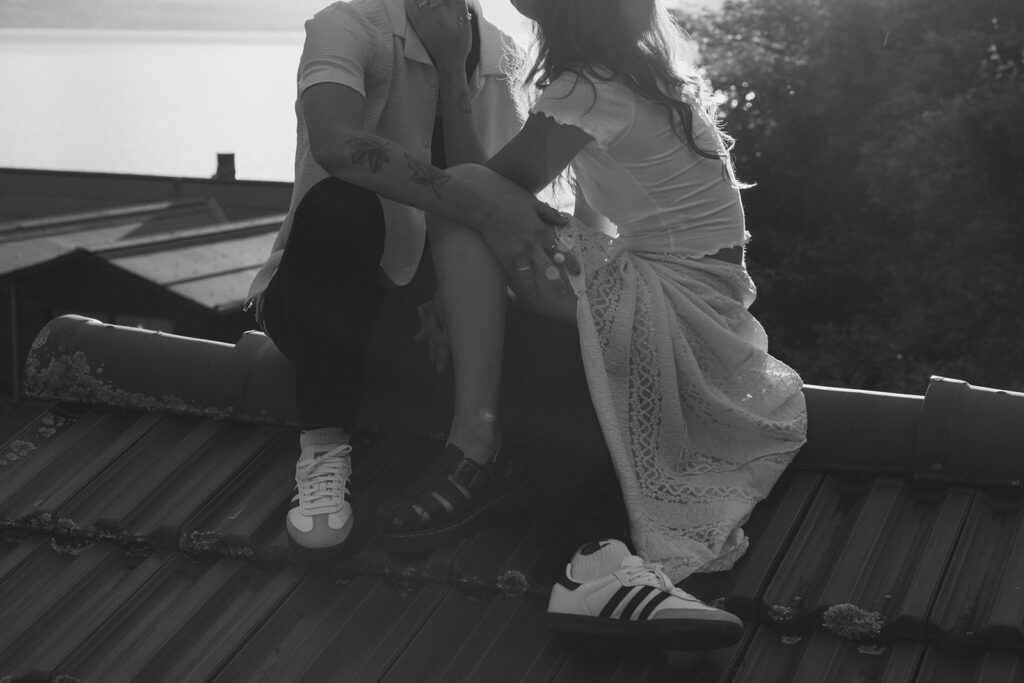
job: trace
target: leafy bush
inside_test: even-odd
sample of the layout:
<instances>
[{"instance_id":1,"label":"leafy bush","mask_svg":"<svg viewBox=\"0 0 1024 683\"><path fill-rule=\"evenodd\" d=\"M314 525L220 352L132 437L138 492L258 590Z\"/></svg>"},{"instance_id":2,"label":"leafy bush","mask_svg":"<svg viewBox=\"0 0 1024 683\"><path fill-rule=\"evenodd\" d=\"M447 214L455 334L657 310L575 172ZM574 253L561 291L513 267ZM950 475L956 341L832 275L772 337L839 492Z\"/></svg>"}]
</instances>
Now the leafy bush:
<instances>
[{"instance_id":1,"label":"leafy bush","mask_svg":"<svg viewBox=\"0 0 1024 683\"><path fill-rule=\"evenodd\" d=\"M739 139L735 151L739 176L758 185L744 193L749 225L754 237L749 251L750 269L761 290L755 311L768 329L775 354L798 369L808 382L920 394L932 373L985 385L1024 390L1024 74L1024 3L1015 0L731 0L719 12L679 17L699 47L704 70L723 97L727 128Z\"/></svg>"}]
</instances>

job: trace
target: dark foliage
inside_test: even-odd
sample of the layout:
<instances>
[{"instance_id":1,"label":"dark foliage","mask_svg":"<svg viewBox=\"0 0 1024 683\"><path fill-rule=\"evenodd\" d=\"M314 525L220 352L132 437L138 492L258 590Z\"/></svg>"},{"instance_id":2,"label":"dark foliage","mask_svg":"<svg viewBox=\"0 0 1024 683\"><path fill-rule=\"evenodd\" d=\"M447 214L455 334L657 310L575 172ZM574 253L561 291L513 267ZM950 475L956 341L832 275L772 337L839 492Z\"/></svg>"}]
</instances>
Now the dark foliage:
<instances>
[{"instance_id":1,"label":"dark foliage","mask_svg":"<svg viewBox=\"0 0 1024 683\"><path fill-rule=\"evenodd\" d=\"M767 327L775 355L797 368L809 383L920 393L932 373L1007 389L1024 389L1024 21L1024 4L1017 0L748 0L727 3L719 13L679 17L699 46L703 64L714 86L726 96L727 129L739 139L735 152L740 178L758 185L745 192L749 228L755 234L749 253L751 271L761 290L755 312Z\"/></svg>"}]
</instances>

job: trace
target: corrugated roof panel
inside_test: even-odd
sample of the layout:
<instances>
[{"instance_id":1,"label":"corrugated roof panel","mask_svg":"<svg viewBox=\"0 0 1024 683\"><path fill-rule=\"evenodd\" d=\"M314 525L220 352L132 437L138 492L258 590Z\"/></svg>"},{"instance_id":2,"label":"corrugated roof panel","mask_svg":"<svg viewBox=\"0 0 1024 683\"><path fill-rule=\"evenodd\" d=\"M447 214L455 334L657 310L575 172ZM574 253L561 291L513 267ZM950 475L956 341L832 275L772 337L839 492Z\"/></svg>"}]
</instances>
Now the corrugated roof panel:
<instances>
[{"instance_id":1,"label":"corrugated roof panel","mask_svg":"<svg viewBox=\"0 0 1024 683\"><path fill-rule=\"evenodd\" d=\"M283 523L294 482L297 436L297 431L281 428L267 448L257 450L244 466L236 472L217 489L217 495L194 509L194 513L182 524L182 534L188 544L203 547L214 544L229 548L254 549L257 556L265 559L282 558L289 551Z\"/></svg>"},{"instance_id":2,"label":"corrugated roof panel","mask_svg":"<svg viewBox=\"0 0 1024 683\"><path fill-rule=\"evenodd\" d=\"M46 592L32 591L3 600L2 605L16 611L16 615L4 614L4 633L24 637L12 639L0 658L0 671L13 676L37 676L44 681L63 668L63 663L76 650L86 645L111 617L126 606L141 588L153 580L171 558L170 553L157 553L145 559L129 556L121 549L108 544L85 546L64 546L61 554L54 550L55 545L47 538L31 537L23 543L35 550L19 569L22 577L4 575L0 590L9 587L17 593L22 580L46 583ZM18 628L18 619L24 620L23 628Z\"/></svg>"},{"instance_id":3,"label":"corrugated roof panel","mask_svg":"<svg viewBox=\"0 0 1024 683\"><path fill-rule=\"evenodd\" d=\"M932 627L936 637L958 640L962 645L980 647L991 645L1024 651L1024 495L980 491L976 496L934 607Z\"/></svg>"},{"instance_id":4,"label":"corrugated roof panel","mask_svg":"<svg viewBox=\"0 0 1024 683\"><path fill-rule=\"evenodd\" d=\"M544 604L538 598L490 599L477 598L458 591L449 591L383 679L383 683L402 683L413 680L470 680L469 676L506 635L511 636L513 626L532 630L533 634L517 632L513 642L528 652L542 652L554 637L547 631L542 619ZM531 671L536 662L527 657L518 662L507 658L504 663L509 680L523 680L529 673L535 680L543 678L540 671ZM524 606L524 602L532 603L528 624L517 623L515 617ZM486 680L474 676L471 680Z\"/></svg>"},{"instance_id":5,"label":"corrugated roof panel","mask_svg":"<svg viewBox=\"0 0 1024 683\"><path fill-rule=\"evenodd\" d=\"M276 236L276 230L261 234L183 245L174 245L154 251L111 256L110 260L113 264L157 284L167 284L207 278L229 271L260 267L267 258Z\"/></svg>"},{"instance_id":6,"label":"corrugated roof panel","mask_svg":"<svg viewBox=\"0 0 1024 683\"><path fill-rule=\"evenodd\" d=\"M405 587L366 576L340 582L311 573L287 598L214 680L225 682L258 680L275 681L375 681L400 658L407 644L421 628L451 589L440 585L427 584L417 588ZM472 628L464 623L460 628Z\"/></svg>"},{"instance_id":7,"label":"corrugated roof panel","mask_svg":"<svg viewBox=\"0 0 1024 683\"><path fill-rule=\"evenodd\" d=\"M915 680L916 668L926 646L906 641L899 641L887 646L867 646L820 631L802 636L786 636L762 624L757 630L731 680L737 683L816 683L839 681L846 683L909 683Z\"/></svg>"},{"instance_id":8,"label":"corrugated roof panel","mask_svg":"<svg viewBox=\"0 0 1024 683\"><path fill-rule=\"evenodd\" d=\"M944 566L970 502L969 493L942 488L912 486L908 480L895 477L872 478L829 475L821 487L806 519L765 594L764 603L770 617L779 622L816 622L823 611L835 605L852 605L852 609L870 615L881 626L897 621L901 632L923 636L928 603L937 591ZM933 561L928 567L919 561L923 556ZM906 600L910 593L925 599Z\"/></svg>"},{"instance_id":9,"label":"corrugated roof panel","mask_svg":"<svg viewBox=\"0 0 1024 683\"><path fill-rule=\"evenodd\" d=\"M127 206L120 216L115 212L99 212L100 218L89 218L90 214L68 216L66 221L57 216L37 226L21 229L12 228L0 233L0 242L8 243L0 251L0 275L41 264L78 249L89 249L144 235L168 233L187 228L226 222L226 217L214 200L186 200L181 202L165 202L153 204L151 209L140 207L138 212Z\"/></svg>"},{"instance_id":10,"label":"corrugated roof panel","mask_svg":"<svg viewBox=\"0 0 1024 683\"><path fill-rule=\"evenodd\" d=\"M64 438L64 434L75 424L84 413L85 409L62 404L52 406L43 413L30 419L12 436L0 445L0 473L4 480L31 459L34 454L41 449L48 448L59 438ZM4 490L0 480L0 493Z\"/></svg>"},{"instance_id":11,"label":"corrugated roof panel","mask_svg":"<svg viewBox=\"0 0 1024 683\"><path fill-rule=\"evenodd\" d=\"M921 683L1021 683L1024 679L1024 656L1013 653L995 651L973 656L965 656L953 653L940 647L931 646L927 648L916 680Z\"/></svg>"},{"instance_id":12,"label":"corrugated roof panel","mask_svg":"<svg viewBox=\"0 0 1024 683\"><path fill-rule=\"evenodd\" d=\"M555 637L548 631L544 622L545 598L538 596L517 597L499 596L487 600L487 609L481 612L481 617L468 632L457 621L451 624L452 629L462 629L466 636L465 644L461 647L457 644L448 664L443 670L442 679L473 681L484 683L508 681L549 680L563 666L572 646ZM450 597L454 601L479 599L453 592ZM456 608L451 614L459 614Z\"/></svg>"},{"instance_id":13,"label":"corrugated roof panel","mask_svg":"<svg viewBox=\"0 0 1024 683\"><path fill-rule=\"evenodd\" d=\"M742 640L735 646L710 652L663 652L639 645L628 646L611 642L579 640L571 644L569 655L553 679L552 683L572 683L585 681L589 683L618 683L679 682L710 683L714 681L726 681L739 661L743 646L749 639L755 628L748 626Z\"/></svg>"},{"instance_id":14,"label":"corrugated roof panel","mask_svg":"<svg viewBox=\"0 0 1024 683\"><path fill-rule=\"evenodd\" d=\"M184 623L183 628L171 637L160 638L159 630L152 641L160 653L150 658L136 680L176 682L190 680L207 680L231 661L235 654L294 590L305 576L305 572L295 567L286 567L273 571L265 571L238 560L220 560L208 573L222 570L230 578L208 601L197 595L194 616Z\"/></svg>"},{"instance_id":15,"label":"corrugated roof panel","mask_svg":"<svg viewBox=\"0 0 1024 683\"><path fill-rule=\"evenodd\" d=\"M357 439L354 459L357 536L345 556L320 559L289 550L283 522L298 450L296 429L150 413L77 409L63 404L52 409L0 449L0 510L7 533L25 533L15 520L28 519L53 537L0 538L0 675L59 674L97 680L373 680L730 681L998 681L1020 679L1021 654L962 657L938 649L1019 649L1024 601L1024 495L914 480L908 477L789 471L746 526L752 547L732 572L696 576L683 587L709 600L721 598L748 621L744 639L734 647L707 654L666 653L573 642L546 631L544 612L552 568L553 529L541 508L529 504L508 523L491 525L465 541L413 556L388 555L373 547L374 508L415 480L440 446L436 439L374 436ZM179 530L182 549L275 560L271 568L235 559L191 559L180 551L160 550L142 559L118 547L120 531L171 543ZM112 533L94 544L75 535L76 528L96 524Z\"/></svg>"},{"instance_id":16,"label":"corrugated roof panel","mask_svg":"<svg viewBox=\"0 0 1024 683\"><path fill-rule=\"evenodd\" d=\"M545 591L552 584L557 570L562 569L569 558L553 557L550 548L553 537L552 525L545 519L530 515L513 524L505 521L487 526L469 540L454 559L452 566L452 578L467 590L489 591L502 590L510 592Z\"/></svg>"},{"instance_id":17,"label":"corrugated roof panel","mask_svg":"<svg viewBox=\"0 0 1024 683\"><path fill-rule=\"evenodd\" d=\"M95 410L88 413L47 444L37 446L17 463L17 468L5 474L0 483L0 516L15 519L51 515L102 470L114 461L160 421L160 415Z\"/></svg>"},{"instance_id":18,"label":"corrugated roof panel","mask_svg":"<svg viewBox=\"0 0 1024 683\"><path fill-rule=\"evenodd\" d=\"M194 666L205 661L212 669L218 667L271 612L297 582L299 575L293 568L267 572L241 560L225 559L212 564L191 560L176 552L154 574L151 581L141 587L134 598L85 640L61 666L59 673L86 680L123 680L170 681L183 680L183 672L177 668L185 661ZM190 674L200 678L213 672L194 671Z\"/></svg>"},{"instance_id":19,"label":"corrugated roof panel","mask_svg":"<svg viewBox=\"0 0 1024 683\"><path fill-rule=\"evenodd\" d=\"M259 269L258 265L257 267L172 285L168 288L175 293L210 309L224 309L234 307L240 307L245 300L253 280Z\"/></svg>"},{"instance_id":20,"label":"corrugated roof panel","mask_svg":"<svg viewBox=\"0 0 1024 683\"><path fill-rule=\"evenodd\" d=\"M256 425L232 424L166 415L151 431L85 487L59 511L60 517L72 520L80 527L94 526L112 530L126 530L135 535L151 537L162 542L177 542L180 524L192 513L259 449L267 444L277 430Z\"/></svg>"},{"instance_id":21,"label":"corrugated roof panel","mask_svg":"<svg viewBox=\"0 0 1024 683\"><path fill-rule=\"evenodd\" d=\"M91 232L78 235L67 235L60 237L45 237L25 239L11 244L5 244L0 250L0 276L44 263L92 244L103 244L115 241L130 233L134 226L127 225L101 229Z\"/></svg>"}]
</instances>

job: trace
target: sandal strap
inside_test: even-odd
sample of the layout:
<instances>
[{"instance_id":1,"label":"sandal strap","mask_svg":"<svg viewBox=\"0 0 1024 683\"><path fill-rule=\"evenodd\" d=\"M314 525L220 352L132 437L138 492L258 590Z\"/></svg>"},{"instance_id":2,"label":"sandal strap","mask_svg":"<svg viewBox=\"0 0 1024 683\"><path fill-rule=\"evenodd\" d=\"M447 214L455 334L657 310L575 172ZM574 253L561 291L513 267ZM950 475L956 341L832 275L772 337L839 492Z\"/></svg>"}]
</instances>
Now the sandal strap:
<instances>
[{"instance_id":1,"label":"sandal strap","mask_svg":"<svg viewBox=\"0 0 1024 683\"><path fill-rule=\"evenodd\" d=\"M463 458L458 464L451 474L451 478L471 492L488 484L491 479L490 463L486 465L480 465L467 458Z\"/></svg>"}]
</instances>

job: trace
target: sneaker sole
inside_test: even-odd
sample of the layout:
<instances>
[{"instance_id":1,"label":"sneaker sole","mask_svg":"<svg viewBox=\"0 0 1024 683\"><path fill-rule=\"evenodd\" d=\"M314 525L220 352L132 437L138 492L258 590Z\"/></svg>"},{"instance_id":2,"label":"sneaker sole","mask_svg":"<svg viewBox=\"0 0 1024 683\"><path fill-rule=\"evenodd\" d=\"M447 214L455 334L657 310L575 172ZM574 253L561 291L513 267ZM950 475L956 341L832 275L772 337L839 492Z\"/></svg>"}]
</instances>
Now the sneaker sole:
<instances>
[{"instance_id":1,"label":"sneaker sole","mask_svg":"<svg viewBox=\"0 0 1024 683\"><path fill-rule=\"evenodd\" d=\"M595 637L650 645L664 650L683 651L706 651L730 646L739 641L743 633L743 628L735 623L713 620L689 620L673 619L637 621L548 613L546 618L549 629L554 632L566 635Z\"/></svg>"},{"instance_id":2,"label":"sneaker sole","mask_svg":"<svg viewBox=\"0 0 1024 683\"><path fill-rule=\"evenodd\" d=\"M424 552L452 543L469 535L485 525L503 503L521 492L526 484L520 484L460 517L444 525L416 530L404 531L381 531L378 535L375 545L383 551L395 553L411 553Z\"/></svg>"}]
</instances>

